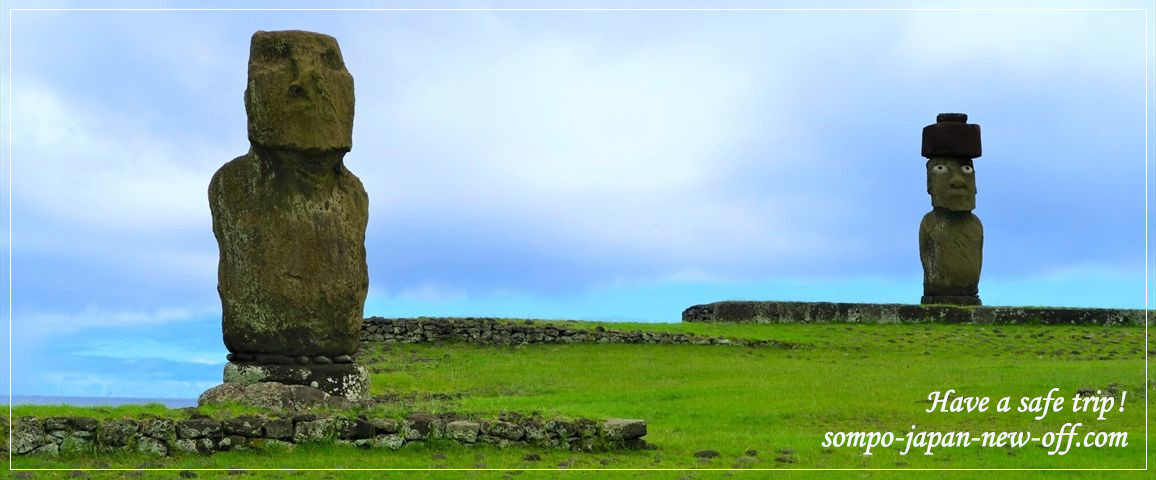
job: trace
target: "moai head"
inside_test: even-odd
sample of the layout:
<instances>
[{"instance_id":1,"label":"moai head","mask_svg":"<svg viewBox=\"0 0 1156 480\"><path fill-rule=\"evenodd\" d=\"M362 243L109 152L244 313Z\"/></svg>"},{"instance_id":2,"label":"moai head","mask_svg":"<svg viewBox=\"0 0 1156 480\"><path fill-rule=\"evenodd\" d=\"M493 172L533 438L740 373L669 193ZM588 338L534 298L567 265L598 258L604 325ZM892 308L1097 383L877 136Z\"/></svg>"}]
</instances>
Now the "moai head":
<instances>
[{"instance_id":1,"label":"moai head","mask_svg":"<svg viewBox=\"0 0 1156 480\"><path fill-rule=\"evenodd\" d=\"M923 133L922 156L927 157L927 189L932 198L932 206L959 212L972 211L975 207L976 184L972 159L981 156L980 125L966 123L968 115L956 113L944 113L937 116L937 122L924 128Z\"/></svg>"},{"instance_id":2,"label":"moai head","mask_svg":"<svg viewBox=\"0 0 1156 480\"><path fill-rule=\"evenodd\" d=\"M354 108L353 78L345 66L336 40L328 35L302 31L258 31L252 37L245 102L250 142L255 145L314 153L350 151Z\"/></svg>"}]
</instances>

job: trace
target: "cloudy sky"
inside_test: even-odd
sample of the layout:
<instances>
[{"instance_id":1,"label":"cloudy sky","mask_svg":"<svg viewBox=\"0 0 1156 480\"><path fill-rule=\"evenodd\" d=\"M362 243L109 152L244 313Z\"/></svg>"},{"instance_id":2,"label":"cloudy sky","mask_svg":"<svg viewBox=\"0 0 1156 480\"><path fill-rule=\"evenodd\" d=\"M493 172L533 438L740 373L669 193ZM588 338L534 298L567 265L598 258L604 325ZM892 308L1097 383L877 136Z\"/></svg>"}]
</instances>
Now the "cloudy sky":
<instances>
[{"instance_id":1,"label":"cloudy sky","mask_svg":"<svg viewBox=\"0 0 1156 480\"><path fill-rule=\"evenodd\" d=\"M916 229L930 206L920 148L920 130L942 112L965 112L983 128L983 157L977 159L978 214L985 226L985 259L980 294L986 304L1145 308L1146 184L1152 165L1146 155L1146 92L1152 93L1145 11L33 11L4 12L3 90L3 223L5 329L13 332L0 365L15 394L190 398L219 381L224 360L216 282L216 249L205 190L215 169L248 149L243 102L249 38L257 30L305 29L336 36L357 87L354 147L345 164L362 179L371 200L366 244L371 283L366 316L497 316L675 322L688 305L728 299L918 302L922 286ZM986 6L975 2L730 2L734 7L938 8ZM136 7L132 2L11 3L8 7ZM438 6L478 8L540 6L530 2L460 2ZM704 2L633 2L608 4L644 8L695 7ZM1024 7L1104 7L1100 2L1019 3ZM1115 1L1111 8L1151 8L1143 1Z\"/></svg>"}]
</instances>

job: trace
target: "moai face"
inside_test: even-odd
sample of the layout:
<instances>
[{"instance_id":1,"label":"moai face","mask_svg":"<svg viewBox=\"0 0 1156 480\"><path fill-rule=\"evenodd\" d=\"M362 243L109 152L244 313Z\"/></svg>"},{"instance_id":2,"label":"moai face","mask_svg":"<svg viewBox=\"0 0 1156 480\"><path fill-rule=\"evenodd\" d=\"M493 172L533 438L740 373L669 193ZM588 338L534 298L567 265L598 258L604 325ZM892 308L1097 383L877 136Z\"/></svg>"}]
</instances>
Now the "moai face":
<instances>
[{"instance_id":1,"label":"moai face","mask_svg":"<svg viewBox=\"0 0 1156 480\"><path fill-rule=\"evenodd\" d=\"M944 208L948 210L960 212L974 210L976 193L975 174L972 160L943 157L934 157L927 162L927 184L928 192L931 196L933 207Z\"/></svg>"},{"instance_id":2,"label":"moai face","mask_svg":"<svg viewBox=\"0 0 1156 480\"><path fill-rule=\"evenodd\" d=\"M346 152L350 150L354 108L353 80L344 63L336 40L329 35L300 31L284 31L270 32L258 31L252 37L245 102L250 142L256 145L314 153L333 152Z\"/></svg>"}]
</instances>

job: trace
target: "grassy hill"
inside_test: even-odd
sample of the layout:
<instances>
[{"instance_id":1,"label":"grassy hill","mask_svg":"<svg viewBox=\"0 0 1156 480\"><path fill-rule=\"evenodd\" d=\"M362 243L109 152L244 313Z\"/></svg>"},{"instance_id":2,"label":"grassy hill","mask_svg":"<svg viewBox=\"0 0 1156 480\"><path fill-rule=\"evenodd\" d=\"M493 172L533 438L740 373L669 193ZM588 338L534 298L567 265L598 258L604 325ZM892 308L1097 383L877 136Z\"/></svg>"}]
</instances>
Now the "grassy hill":
<instances>
[{"instance_id":1,"label":"grassy hill","mask_svg":"<svg viewBox=\"0 0 1156 480\"><path fill-rule=\"evenodd\" d=\"M364 344L358 360L372 371L372 394L391 400L376 408L400 414L418 411L493 415L507 411L574 417L646 419L650 429L646 439L659 449L605 453L576 453L556 450L458 446L446 443L408 445L400 451L364 450L331 446L301 446L292 451L228 452L207 457L185 456L154 458L129 454L96 458L17 457L13 465L24 468L258 468L731 469L862 469L1145 468L1145 401L1152 384L1145 384L1145 333L1142 327L916 325L845 325L610 324L563 322L571 328L641 329L791 342L801 348L675 345L577 344L564 345L482 346L467 344ZM1075 447L1060 456L1034 442L1021 447L965 447L913 448L903 456L903 441L863 456L863 448L822 446L827 432L893 432L898 438L910 432L1029 432L1038 438L1069 423L1080 423L1078 442L1088 432L1127 432L1127 447ZM556 478L559 472L214 472L201 471L198 478L391 478L404 473L406 478ZM160 406L109 408L17 406L14 415L86 415L117 416L141 413L176 415ZM967 397L992 397L988 412L927 413L929 392L950 390ZM1144 472L971 472L953 472L952 478L1032 478L1055 475L1096 478L1145 478ZM1081 389L1114 394L1114 408L1098 421L1095 413L1071 412L1071 397ZM1017 412L1021 397L1045 396L1054 387L1067 401L1062 410L1035 421L1037 413ZM735 472L604 472L612 476L658 478L722 478ZM910 476L910 472L811 472L792 473L800 478ZM1012 411L997 414L993 405L1002 397L1012 396ZM140 478L177 478L177 471L157 472L140 472ZM33 478L72 478L63 472L33 472ZM122 478L125 472L93 472L90 478ZM719 456L704 459L696 452L715 451Z\"/></svg>"}]
</instances>

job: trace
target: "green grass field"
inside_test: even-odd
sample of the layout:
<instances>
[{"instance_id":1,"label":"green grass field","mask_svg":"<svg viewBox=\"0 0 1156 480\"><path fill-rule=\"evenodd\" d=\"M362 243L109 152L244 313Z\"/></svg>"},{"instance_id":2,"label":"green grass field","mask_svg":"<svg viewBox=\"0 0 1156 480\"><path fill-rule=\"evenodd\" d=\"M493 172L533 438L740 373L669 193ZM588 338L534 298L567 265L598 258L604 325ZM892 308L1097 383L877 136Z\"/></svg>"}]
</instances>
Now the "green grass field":
<instances>
[{"instance_id":1,"label":"green grass field","mask_svg":"<svg viewBox=\"0 0 1156 480\"><path fill-rule=\"evenodd\" d=\"M1145 467L1145 400L1153 384L1145 384L1145 329L1132 327L917 325L847 325L601 324L617 330L642 329L797 342L806 348L790 349L719 346L591 344L486 347L464 344L364 346L358 360L372 371L372 395L394 395L399 401L379 408L395 413L448 411L496 416L500 411L539 412L546 416L644 418L650 427L646 438L658 450L584 454L553 450L459 446L440 443L407 446L398 452L309 445L292 451L228 452L206 457L188 455L164 458L129 455L97 458L59 457L17 457L16 468L322 469L326 468L677 469L684 471L604 472L599 476L661 478L719 478L780 475L795 478L929 477L974 478L1148 478L1146 472L1079 472L983 471L957 472L849 471L771 472L689 471L693 469L1124 469ZM1048 455L1050 449L1033 442L1021 447L939 447L929 456L919 447L902 456L903 441L864 456L862 448L822 446L826 432L892 432L901 438L910 431L969 432L1029 431L1036 437L1059 431L1065 423L1082 423L1076 442L1088 432L1127 432L1127 447L1073 447L1063 455ZM388 478L399 477L546 478L583 476L594 472L220 472L198 471L197 478ZM85 408L17 405L15 415L180 415L160 407ZM963 396L992 397L988 412L927 413L929 392L950 389ZM1071 412L1071 398L1080 388L1117 391L1114 408L1098 421L1094 412ZM1045 396L1054 387L1066 399L1063 410L1034 421L1036 413L1016 412L1021 397ZM127 472L143 478L178 478L178 471ZM37 472L26 478L73 478L68 471ZM1010 395L1013 409L1005 413L994 412L995 401ZM122 478L126 472L91 472L89 478ZM719 457L700 461L694 452L716 450ZM216 415L240 414L226 409Z\"/></svg>"}]
</instances>

